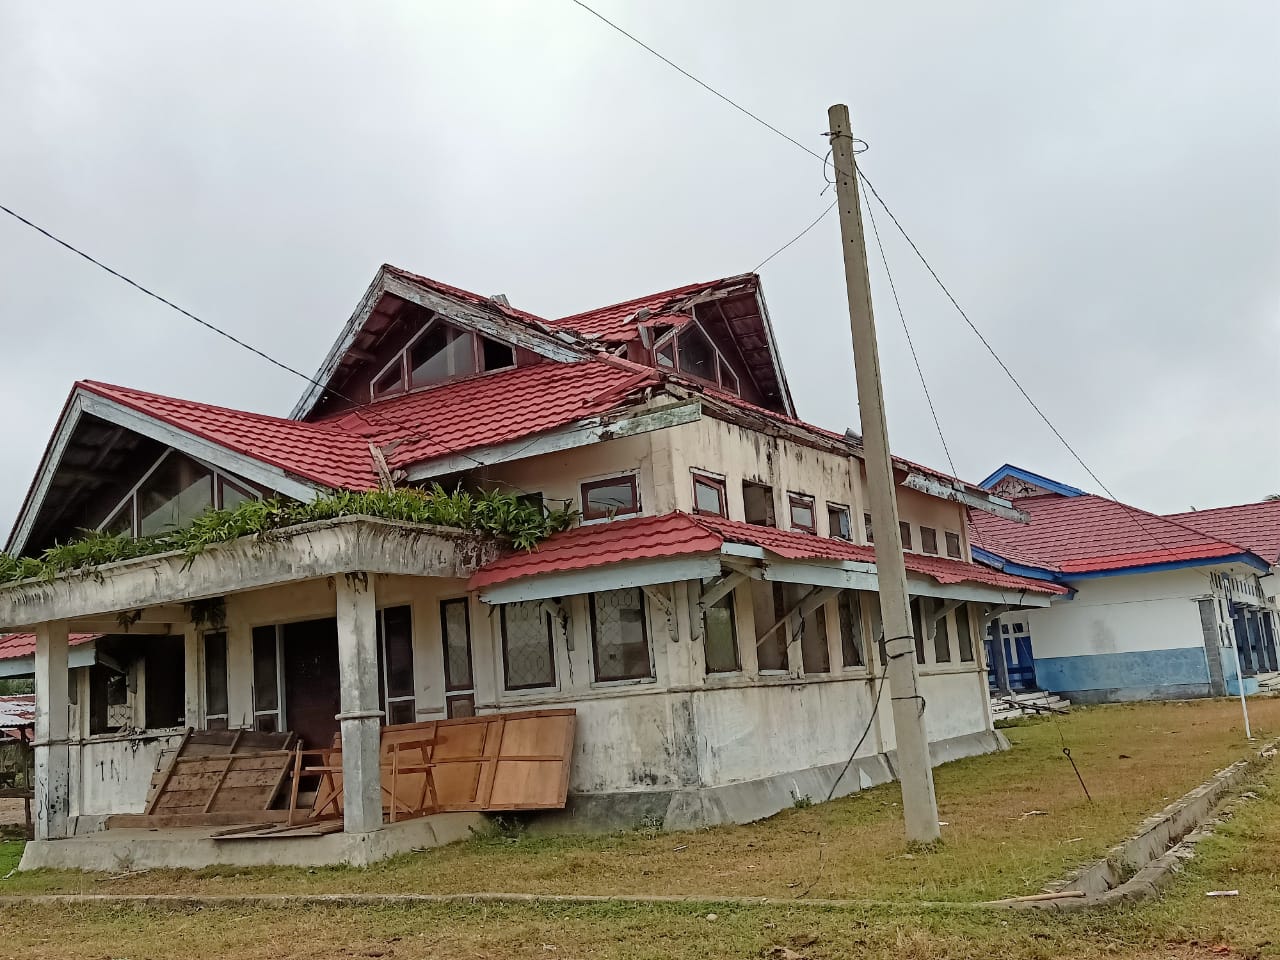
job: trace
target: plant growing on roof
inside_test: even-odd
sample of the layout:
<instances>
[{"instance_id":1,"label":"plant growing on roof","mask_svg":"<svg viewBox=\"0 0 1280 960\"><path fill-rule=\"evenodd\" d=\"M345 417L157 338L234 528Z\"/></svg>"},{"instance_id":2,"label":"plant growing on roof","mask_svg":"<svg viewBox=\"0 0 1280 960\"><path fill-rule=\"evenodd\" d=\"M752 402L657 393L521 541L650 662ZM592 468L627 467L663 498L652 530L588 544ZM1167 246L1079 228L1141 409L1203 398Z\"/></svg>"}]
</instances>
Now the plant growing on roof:
<instances>
[{"instance_id":1,"label":"plant growing on roof","mask_svg":"<svg viewBox=\"0 0 1280 960\"><path fill-rule=\"evenodd\" d=\"M407 488L358 492L340 491L303 503L276 499L246 501L229 510L210 510L196 517L188 527L141 538L90 531L77 539L47 548L38 558L14 557L0 552L0 584L38 578L48 580L69 572L88 572L109 563L172 552L184 553L189 563L207 547L248 536L264 540L274 539L288 528L307 523L356 516L449 527L498 538L519 549L532 550L550 534L569 528L578 516L571 510L549 510L499 491L468 492L459 488L449 492L437 484L427 489Z\"/></svg>"}]
</instances>

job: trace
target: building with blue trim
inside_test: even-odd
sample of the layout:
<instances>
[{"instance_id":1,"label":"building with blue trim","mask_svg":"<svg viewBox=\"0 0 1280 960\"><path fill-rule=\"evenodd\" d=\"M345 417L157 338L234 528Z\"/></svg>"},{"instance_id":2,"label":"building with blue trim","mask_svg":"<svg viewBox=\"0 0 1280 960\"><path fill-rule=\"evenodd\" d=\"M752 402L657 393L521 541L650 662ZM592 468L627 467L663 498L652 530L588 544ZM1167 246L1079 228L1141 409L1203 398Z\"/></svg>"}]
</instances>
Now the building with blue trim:
<instances>
[{"instance_id":1,"label":"building with blue trim","mask_svg":"<svg viewBox=\"0 0 1280 960\"><path fill-rule=\"evenodd\" d=\"M1079 702L1189 698L1255 691L1280 670L1276 655L1280 614L1274 587L1280 567L1280 504L1263 503L1167 517L1104 498L1007 463L982 481L981 487L1009 500L1030 519L1025 524L990 515L972 516L970 538L974 558L1007 573L1059 583L1071 591L1046 609L996 616L987 630L989 685L996 691L1046 690Z\"/></svg>"}]
</instances>

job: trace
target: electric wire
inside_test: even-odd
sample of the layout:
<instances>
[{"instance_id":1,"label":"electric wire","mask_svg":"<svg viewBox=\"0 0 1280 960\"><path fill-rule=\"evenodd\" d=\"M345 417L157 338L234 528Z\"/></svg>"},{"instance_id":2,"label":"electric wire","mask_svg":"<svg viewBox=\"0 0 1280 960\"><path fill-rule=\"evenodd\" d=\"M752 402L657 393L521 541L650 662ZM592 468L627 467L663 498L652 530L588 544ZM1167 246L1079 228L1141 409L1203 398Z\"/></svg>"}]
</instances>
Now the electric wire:
<instances>
[{"instance_id":1,"label":"electric wire","mask_svg":"<svg viewBox=\"0 0 1280 960\"><path fill-rule=\"evenodd\" d=\"M758 273L761 268L802 238L815 227L838 205L838 201L834 201L829 205L819 215L794 237L789 240L754 267L752 273Z\"/></svg>"}]
</instances>

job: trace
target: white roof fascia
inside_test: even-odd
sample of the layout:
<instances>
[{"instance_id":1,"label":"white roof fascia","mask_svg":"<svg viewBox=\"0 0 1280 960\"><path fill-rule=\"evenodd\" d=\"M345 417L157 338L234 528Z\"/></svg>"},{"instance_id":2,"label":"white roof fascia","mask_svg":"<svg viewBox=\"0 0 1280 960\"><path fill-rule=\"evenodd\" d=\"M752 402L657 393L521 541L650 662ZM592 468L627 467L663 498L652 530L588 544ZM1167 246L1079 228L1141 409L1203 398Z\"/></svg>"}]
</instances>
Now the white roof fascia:
<instances>
[{"instance_id":1,"label":"white roof fascia","mask_svg":"<svg viewBox=\"0 0 1280 960\"><path fill-rule=\"evenodd\" d=\"M492 605L586 594L594 592L715 577L721 575L721 561L718 554L642 561L613 563L591 569L529 576L481 589L479 593L481 601Z\"/></svg>"},{"instance_id":2,"label":"white roof fascia","mask_svg":"<svg viewBox=\"0 0 1280 960\"><path fill-rule=\"evenodd\" d=\"M878 592L878 578L874 565L850 561L788 560L771 556L761 547L726 542L722 550L725 555L761 561L763 580ZM941 584L931 579L908 574L909 595L983 602L995 602L1022 607L1048 607L1051 598L1049 594L1012 592L1002 588L979 583Z\"/></svg>"},{"instance_id":3,"label":"white roof fascia","mask_svg":"<svg viewBox=\"0 0 1280 960\"><path fill-rule=\"evenodd\" d=\"M406 470L407 481L416 482L480 467L506 463L602 442L656 431L695 422L701 418L701 403L696 401L669 404L651 409L635 408L620 414L591 417L565 427L548 431L533 439L523 438L461 454L449 455L425 461Z\"/></svg>"}]
</instances>

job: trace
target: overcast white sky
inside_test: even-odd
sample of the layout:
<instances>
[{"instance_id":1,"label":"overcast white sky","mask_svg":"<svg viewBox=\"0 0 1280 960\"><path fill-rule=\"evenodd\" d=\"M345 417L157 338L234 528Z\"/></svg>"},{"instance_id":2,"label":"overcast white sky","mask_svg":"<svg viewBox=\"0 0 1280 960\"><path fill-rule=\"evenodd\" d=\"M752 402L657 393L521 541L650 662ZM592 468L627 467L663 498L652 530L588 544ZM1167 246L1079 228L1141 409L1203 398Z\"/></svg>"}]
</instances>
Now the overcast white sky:
<instances>
[{"instance_id":1,"label":"overcast white sky","mask_svg":"<svg viewBox=\"0 0 1280 960\"><path fill-rule=\"evenodd\" d=\"M313 372L380 263L386 261L553 317L684 283L751 270L827 205L819 163L724 105L566 0L360 3L298 2L0 4L0 201L303 371ZM829 103L849 102L856 132L872 144L863 166L974 319L1073 445L1119 498L1160 512L1249 501L1280 489L1280 4L1258 2L898 3L594 0L600 11L821 153ZM5 216L0 223L0 532L12 521L73 380L86 377L285 416L305 385L96 270ZM975 481L1005 460L1097 490L956 317L898 237L887 250L959 473ZM834 429L857 421L837 224L834 215L761 271L800 415ZM894 451L937 466L946 466L874 249L871 255Z\"/></svg>"}]
</instances>

